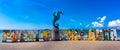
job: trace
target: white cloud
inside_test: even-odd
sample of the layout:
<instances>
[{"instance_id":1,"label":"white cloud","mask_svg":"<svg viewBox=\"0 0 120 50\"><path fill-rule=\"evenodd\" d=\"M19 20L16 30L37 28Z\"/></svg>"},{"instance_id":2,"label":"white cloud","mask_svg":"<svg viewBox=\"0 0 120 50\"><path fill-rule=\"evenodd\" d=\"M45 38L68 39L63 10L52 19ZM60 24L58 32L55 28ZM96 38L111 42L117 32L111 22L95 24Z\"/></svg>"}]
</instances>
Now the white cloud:
<instances>
[{"instance_id":1,"label":"white cloud","mask_svg":"<svg viewBox=\"0 0 120 50\"><path fill-rule=\"evenodd\" d=\"M0 24L7 24L16 23L16 21L11 18L10 17L5 15L1 13L0 14Z\"/></svg>"},{"instance_id":2,"label":"white cloud","mask_svg":"<svg viewBox=\"0 0 120 50\"><path fill-rule=\"evenodd\" d=\"M70 21L75 22L75 20L74 19L70 19Z\"/></svg>"},{"instance_id":3,"label":"white cloud","mask_svg":"<svg viewBox=\"0 0 120 50\"><path fill-rule=\"evenodd\" d=\"M95 21L96 22L92 22L93 26L96 27L103 27L103 24L101 23L99 23Z\"/></svg>"},{"instance_id":4,"label":"white cloud","mask_svg":"<svg viewBox=\"0 0 120 50\"><path fill-rule=\"evenodd\" d=\"M69 27L60 26L59 29L69 29Z\"/></svg>"},{"instance_id":5,"label":"white cloud","mask_svg":"<svg viewBox=\"0 0 120 50\"><path fill-rule=\"evenodd\" d=\"M111 21L108 23L108 27L118 27L116 26L120 27L120 19L115 20Z\"/></svg>"},{"instance_id":6,"label":"white cloud","mask_svg":"<svg viewBox=\"0 0 120 50\"><path fill-rule=\"evenodd\" d=\"M39 24L41 25L27 23L17 23L15 24L0 24L0 29L52 29L52 26L45 24Z\"/></svg>"},{"instance_id":7,"label":"white cloud","mask_svg":"<svg viewBox=\"0 0 120 50\"><path fill-rule=\"evenodd\" d=\"M100 23L104 22L104 21L106 18L106 16L103 16L101 19Z\"/></svg>"},{"instance_id":8,"label":"white cloud","mask_svg":"<svg viewBox=\"0 0 120 50\"><path fill-rule=\"evenodd\" d=\"M101 17L98 17L97 20L101 19Z\"/></svg>"},{"instance_id":9,"label":"white cloud","mask_svg":"<svg viewBox=\"0 0 120 50\"><path fill-rule=\"evenodd\" d=\"M98 17L97 20L99 21L94 21L91 23L93 26L94 27L104 27L104 22L106 18L106 16L102 16L104 17Z\"/></svg>"},{"instance_id":10,"label":"white cloud","mask_svg":"<svg viewBox=\"0 0 120 50\"><path fill-rule=\"evenodd\" d=\"M89 24L85 26L87 27L91 26L89 25Z\"/></svg>"},{"instance_id":11,"label":"white cloud","mask_svg":"<svg viewBox=\"0 0 120 50\"><path fill-rule=\"evenodd\" d=\"M30 16L25 16L25 19L28 19L29 17Z\"/></svg>"},{"instance_id":12,"label":"white cloud","mask_svg":"<svg viewBox=\"0 0 120 50\"><path fill-rule=\"evenodd\" d=\"M11 18L1 13L0 14L0 29L52 29L52 26L51 25L43 24L35 24L33 23L34 24L30 23L21 22L23 23L19 22L18 22ZM29 16L24 16L24 18L29 18Z\"/></svg>"},{"instance_id":13,"label":"white cloud","mask_svg":"<svg viewBox=\"0 0 120 50\"><path fill-rule=\"evenodd\" d=\"M82 23L79 24L82 25Z\"/></svg>"}]
</instances>

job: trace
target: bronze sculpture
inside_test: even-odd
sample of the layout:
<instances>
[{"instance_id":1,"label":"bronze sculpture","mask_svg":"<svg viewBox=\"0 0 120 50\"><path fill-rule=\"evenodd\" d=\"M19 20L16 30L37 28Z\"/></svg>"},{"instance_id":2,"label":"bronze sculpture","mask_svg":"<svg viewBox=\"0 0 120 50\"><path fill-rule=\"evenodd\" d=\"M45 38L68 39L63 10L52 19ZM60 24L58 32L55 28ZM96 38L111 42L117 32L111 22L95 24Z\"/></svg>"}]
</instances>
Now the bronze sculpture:
<instances>
[{"instance_id":1,"label":"bronze sculpture","mask_svg":"<svg viewBox=\"0 0 120 50\"><path fill-rule=\"evenodd\" d=\"M53 30L53 35L52 40L59 41L59 24L55 22L57 22L60 18L60 15L63 14L62 11L57 11L59 12L54 12L53 15L54 16L53 23L53 27L54 25Z\"/></svg>"}]
</instances>

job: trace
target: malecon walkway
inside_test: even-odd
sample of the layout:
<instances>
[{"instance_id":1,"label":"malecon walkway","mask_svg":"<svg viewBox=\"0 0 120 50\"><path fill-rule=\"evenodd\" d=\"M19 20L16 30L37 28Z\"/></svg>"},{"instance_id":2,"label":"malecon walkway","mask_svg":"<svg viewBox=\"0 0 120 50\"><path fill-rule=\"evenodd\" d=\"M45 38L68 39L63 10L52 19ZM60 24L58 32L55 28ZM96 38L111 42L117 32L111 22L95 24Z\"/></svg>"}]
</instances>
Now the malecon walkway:
<instances>
[{"instance_id":1,"label":"malecon walkway","mask_svg":"<svg viewBox=\"0 0 120 50\"><path fill-rule=\"evenodd\" d=\"M4 43L0 42L0 50L120 50L120 41L52 41L48 42L27 42L13 43Z\"/></svg>"}]
</instances>

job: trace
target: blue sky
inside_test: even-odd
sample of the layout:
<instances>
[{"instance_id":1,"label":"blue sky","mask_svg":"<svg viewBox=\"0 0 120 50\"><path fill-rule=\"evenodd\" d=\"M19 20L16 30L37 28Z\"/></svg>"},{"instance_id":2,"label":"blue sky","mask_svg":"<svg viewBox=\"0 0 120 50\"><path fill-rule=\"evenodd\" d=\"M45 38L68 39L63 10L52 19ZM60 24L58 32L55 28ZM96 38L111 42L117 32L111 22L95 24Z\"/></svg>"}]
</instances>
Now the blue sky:
<instances>
[{"instance_id":1,"label":"blue sky","mask_svg":"<svg viewBox=\"0 0 120 50\"><path fill-rule=\"evenodd\" d=\"M52 29L53 26L52 25L53 15L52 17L53 12L60 10L63 11L64 14L62 15L61 16L59 21L58 22L60 26L60 29L69 28L83 28L100 27L105 27L103 28L110 27L116 27L120 28L120 5L119 0L0 0L0 28L1 30L6 29Z\"/></svg>"},{"instance_id":2,"label":"blue sky","mask_svg":"<svg viewBox=\"0 0 120 50\"><path fill-rule=\"evenodd\" d=\"M66 28L79 28L96 27L117 27L115 26L119 27L120 25L120 5L119 0L108 0L110 1L106 0L0 0L0 29L44 29L49 28L47 29L52 29L52 25L53 15L52 17L53 12L60 10L63 11L64 14L62 15L61 16L60 20L57 22L61 25L60 26L61 29Z\"/></svg>"}]
</instances>

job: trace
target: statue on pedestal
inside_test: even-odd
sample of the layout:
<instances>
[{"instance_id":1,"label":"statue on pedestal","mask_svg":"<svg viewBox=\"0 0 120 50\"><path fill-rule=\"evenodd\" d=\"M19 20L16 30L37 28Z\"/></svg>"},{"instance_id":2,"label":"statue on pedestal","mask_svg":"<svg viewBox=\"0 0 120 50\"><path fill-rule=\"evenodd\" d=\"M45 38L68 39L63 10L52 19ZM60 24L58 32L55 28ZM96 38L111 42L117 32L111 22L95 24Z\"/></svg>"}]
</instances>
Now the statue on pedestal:
<instances>
[{"instance_id":1,"label":"statue on pedestal","mask_svg":"<svg viewBox=\"0 0 120 50\"><path fill-rule=\"evenodd\" d=\"M54 16L53 23L53 34L52 32L53 36L52 34L52 40L59 41L60 40L59 31L59 25L60 24L56 23L60 18L60 14L63 14L62 11L57 11L59 12L54 12L53 15Z\"/></svg>"}]
</instances>

